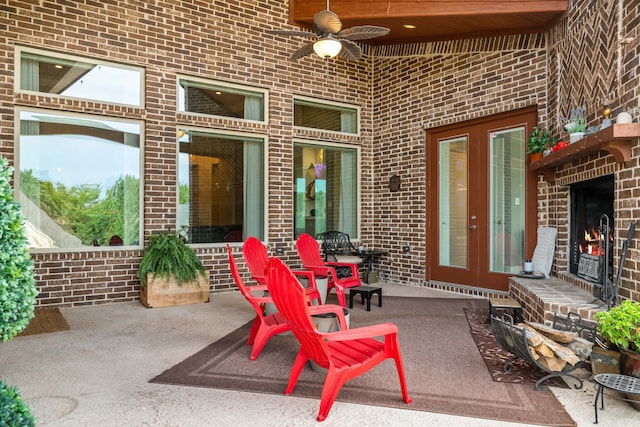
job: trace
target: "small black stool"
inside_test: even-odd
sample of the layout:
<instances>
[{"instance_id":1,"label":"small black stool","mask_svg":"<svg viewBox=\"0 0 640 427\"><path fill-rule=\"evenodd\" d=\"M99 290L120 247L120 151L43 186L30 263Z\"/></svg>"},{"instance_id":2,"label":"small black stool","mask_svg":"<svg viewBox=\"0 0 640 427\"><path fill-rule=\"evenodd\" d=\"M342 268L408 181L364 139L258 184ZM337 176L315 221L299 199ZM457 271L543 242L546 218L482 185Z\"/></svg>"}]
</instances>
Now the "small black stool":
<instances>
[{"instance_id":1,"label":"small black stool","mask_svg":"<svg viewBox=\"0 0 640 427\"><path fill-rule=\"evenodd\" d=\"M370 311L371 303L371 298L373 294L378 294L378 306L381 307L382 305L382 289L379 287L367 286L351 287L350 289L349 302L349 308L353 308L353 299L356 294L361 294L362 303L363 305L366 299L367 306L365 310Z\"/></svg>"},{"instance_id":2,"label":"small black stool","mask_svg":"<svg viewBox=\"0 0 640 427\"><path fill-rule=\"evenodd\" d=\"M521 305L513 298L489 298L490 316L496 316L496 310L512 310L513 314L513 320L515 324L524 322Z\"/></svg>"}]
</instances>

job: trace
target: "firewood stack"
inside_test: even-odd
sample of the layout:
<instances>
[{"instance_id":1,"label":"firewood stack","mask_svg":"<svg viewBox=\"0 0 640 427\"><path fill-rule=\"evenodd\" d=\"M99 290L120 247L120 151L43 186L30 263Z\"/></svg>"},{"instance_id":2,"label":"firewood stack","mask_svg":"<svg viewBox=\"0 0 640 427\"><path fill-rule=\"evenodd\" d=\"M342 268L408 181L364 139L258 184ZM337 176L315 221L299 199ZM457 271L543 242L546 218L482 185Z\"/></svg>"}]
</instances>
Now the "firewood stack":
<instances>
[{"instance_id":1,"label":"firewood stack","mask_svg":"<svg viewBox=\"0 0 640 427\"><path fill-rule=\"evenodd\" d=\"M573 366L580 362L589 358L591 352L592 346L591 342L578 336L576 332L557 330L542 324L531 322L524 323L517 326L525 328L530 352L536 362L550 371L555 372L559 372L563 370L567 363Z\"/></svg>"}]
</instances>

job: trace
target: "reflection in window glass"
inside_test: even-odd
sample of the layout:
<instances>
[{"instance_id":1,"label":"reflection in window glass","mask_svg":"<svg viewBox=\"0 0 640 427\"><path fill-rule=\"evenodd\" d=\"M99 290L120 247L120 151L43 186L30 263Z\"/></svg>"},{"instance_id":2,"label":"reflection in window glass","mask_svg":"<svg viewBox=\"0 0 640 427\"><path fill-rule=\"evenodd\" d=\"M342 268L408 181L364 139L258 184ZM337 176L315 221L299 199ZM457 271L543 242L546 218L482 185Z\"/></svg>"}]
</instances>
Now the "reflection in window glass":
<instances>
[{"instance_id":1,"label":"reflection in window glass","mask_svg":"<svg viewBox=\"0 0 640 427\"><path fill-rule=\"evenodd\" d=\"M356 134L358 133L358 112L357 108L332 105L298 99L294 99L294 126L328 130L332 131Z\"/></svg>"},{"instance_id":2,"label":"reflection in window glass","mask_svg":"<svg viewBox=\"0 0 640 427\"><path fill-rule=\"evenodd\" d=\"M20 89L25 90L120 104L141 106L142 70L101 63L93 63L89 61L83 61L69 57L56 57L43 55L25 51L20 51Z\"/></svg>"},{"instance_id":3,"label":"reflection in window glass","mask_svg":"<svg viewBox=\"0 0 640 427\"><path fill-rule=\"evenodd\" d=\"M179 111L259 121L265 121L265 93L238 88L180 79L178 89L178 107Z\"/></svg>"},{"instance_id":4,"label":"reflection in window glass","mask_svg":"<svg viewBox=\"0 0 640 427\"><path fill-rule=\"evenodd\" d=\"M265 204L264 140L261 138L184 130L179 130L179 161L178 172L179 176L178 191L179 206L178 215L178 228L188 228L189 243L241 242L251 235L264 240Z\"/></svg>"},{"instance_id":5,"label":"reflection in window glass","mask_svg":"<svg viewBox=\"0 0 640 427\"><path fill-rule=\"evenodd\" d=\"M356 148L348 148L297 143L294 147L295 235L296 239L301 233L307 233L313 236L326 231L337 230L349 234L351 238L358 238L358 157Z\"/></svg>"},{"instance_id":6,"label":"reflection in window glass","mask_svg":"<svg viewBox=\"0 0 640 427\"><path fill-rule=\"evenodd\" d=\"M88 116L54 114L37 111L20 111L20 133L18 149L19 175L16 180L16 193L27 221L27 227L31 248L71 248L111 244L138 245L140 241L140 223L141 153L140 138L141 126L137 121L111 120Z\"/></svg>"}]
</instances>

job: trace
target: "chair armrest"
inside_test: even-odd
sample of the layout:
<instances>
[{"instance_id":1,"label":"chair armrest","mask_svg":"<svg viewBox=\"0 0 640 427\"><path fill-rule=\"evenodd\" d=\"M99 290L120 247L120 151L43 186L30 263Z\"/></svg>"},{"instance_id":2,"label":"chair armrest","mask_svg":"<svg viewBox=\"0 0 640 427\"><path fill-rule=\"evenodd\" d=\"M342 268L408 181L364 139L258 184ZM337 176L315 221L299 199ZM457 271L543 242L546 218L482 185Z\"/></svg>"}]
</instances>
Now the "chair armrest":
<instances>
[{"instance_id":1,"label":"chair armrest","mask_svg":"<svg viewBox=\"0 0 640 427\"><path fill-rule=\"evenodd\" d=\"M348 328L344 314L344 310L342 306L334 304L324 304L326 305L310 306L309 309L311 315L330 313L333 313L337 316L339 325L341 330L346 330Z\"/></svg>"},{"instance_id":2,"label":"chair armrest","mask_svg":"<svg viewBox=\"0 0 640 427\"><path fill-rule=\"evenodd\" d=\"M358 265L356 264L351 263L335 262L327 262L326 264L329 266L334 267L338 267L342 266L343 267L350 267L352 277L358 277L359 279ZM337 277L337 275L333 277Z\"/></svg>"},{"instance_id":3,"label":"chair armrest","mask_svg":"<svg viewBox=\"0 0 640 427\"><path fill-rule=\"evenodd\" d=\"M346 341L355 339L370 338L389 335L392 334L397 334L398 328L395 324L388 322L386 323L363 327L352 329L344 330L323 334L322 334L327 341Z\"/></svg>"},{"instance_id":4,"label":"chair armrest","mask_svg":"<svg viewBox=\"0 0 640 427\"><path fill-rule=\"evenodd\" d=\"M268 297L256 297L252 299L254 303L262 304L273 303L273 302L272 298Z\"/></svg>"}]
</instances>

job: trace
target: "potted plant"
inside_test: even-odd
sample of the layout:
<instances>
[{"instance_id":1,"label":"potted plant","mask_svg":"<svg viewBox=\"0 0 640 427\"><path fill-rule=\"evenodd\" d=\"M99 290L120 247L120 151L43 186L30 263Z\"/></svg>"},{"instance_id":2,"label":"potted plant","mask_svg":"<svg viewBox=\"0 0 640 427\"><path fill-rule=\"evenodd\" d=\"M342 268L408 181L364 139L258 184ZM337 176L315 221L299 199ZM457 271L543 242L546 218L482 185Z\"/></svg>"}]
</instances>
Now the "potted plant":
<instances>
[{"instance_id":1,"label":"potted plant","mask_svg":"<svg viewBox=\"0 0 640 427\"><path fill-rule=\"evenodd\" d=\"M138 271L138 277L141 283L140 301L147 307L159 307L189 304L209 301L209 273L191 248L186 245L186 239L179 233L166 231L150 235L149 245L145 250Z\"/></svg>"},{"instance_id":2,"label":"potted plant","mask_svg":"<svg viewBox=\"0 0 640 427\"><path fill-rule=\"evenodd\" d=\"M529 141L527 147L527 154L530 154L531 163L541 158L545 150L550 149L550 138L546 130L543 127L535 126L529 137Z\"/></svg>"},{"instance_id":3,"label":"potted plant","mask_svg":"<svg viewBox=\"0 0 640 427\"><path fill-rule=\"evenodd\" d=\"M636 377L640 377L640 303L627 299L617 306L611 308L607 311L598 312L594 316L596 320L599 334L605 339L617 347L620 352L620 372L624 374ZM632 402L635 408L640 410L640 401Z\"/></svg>"},{"instance_id":4,"label":"potted plant","mask_svg":"<svg viewBox=\"0 0 640 427\"><path fill-rule=\"evenodd\" d=\"M564 119L564 129L569 133L570 139L569 143L573 143L582 138L587 128L587 124L585 115L587 110L581 107L574 108L576 109L571 109L569 117Z\"/></svg>"},{"instance_id":5,"label":"potted plant","mask_svg":"<svg viewBox=\"0 0 640 427\"><path fill-rule=\"evenodd\" d=\"M8 341L25 329L34 316L34 308L37 292L32 260L29 253L27 236L24 224L25 219L21 212L20 206L13 198L13 192L10 184L13 168L7 166L6 160L0 157L0 256L1 260L0 265L0 342ZM35 426L35 420L31 413L29 406L23 401L15 386L7 386L0 380L0 424L14 426Z\"/></svg>"}]
</instances>

